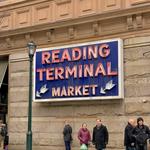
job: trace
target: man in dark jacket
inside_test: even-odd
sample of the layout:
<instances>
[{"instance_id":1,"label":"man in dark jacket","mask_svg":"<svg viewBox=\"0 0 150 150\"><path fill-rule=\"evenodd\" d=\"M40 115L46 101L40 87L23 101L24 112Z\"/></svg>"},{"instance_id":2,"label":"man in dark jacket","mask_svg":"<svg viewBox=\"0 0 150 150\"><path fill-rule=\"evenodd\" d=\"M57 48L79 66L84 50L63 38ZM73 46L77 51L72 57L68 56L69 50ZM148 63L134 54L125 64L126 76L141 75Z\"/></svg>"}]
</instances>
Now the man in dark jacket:
<instances>
[{"instance_id":1,"label":"man in dark jacket","mask_svg":"<svg viewBox=\"0 0 150 150\"><path fill-rule=\"evenodd\" d=\"M126 148L126 150L135 150L135 139L133 135L133 131L135 127L135 120L133 119L129 119L127 126L125 127L124 136L124 145Z\"/></svg>"},{"instance_id":2,"label":"man in dark jacket","mask_svg":"<svg viewBox=\"0 0 150 150\"><path fill-rule=\"evenodd\" d=\"M66 150L71 150L72 134L72 127L67 123L69 122L65 121L65 124L63 132L64 139Z\"/></svg>"},{"instance_id":3,"label":"man in dark jacket","mask_svg":"<svg viewBox=\"0 0 150 150\"><path fill-rule=\"evenodd\" d=\"M108 131L106 127L106 126L103 125L100 119L97 119L97 124L93 129L93 137L92 142L95 146L96 150L104 150L105 149L107 144L108 144Z\"/></svg>"},{"instance_id":4,"label":"man in dark jacket","mask_svg":"<svg viewBox=\"0 0 150 150\"><path fill-rule=\"evenodd\" d=\"M150 131L148 127L149 126L144 125L144 121L142 117L138 117L140 118L137 118L137 125L134 130L133 132L136 140L136 150L147 150L147 141L150 137Z\"/></svg>"}]
</instances>

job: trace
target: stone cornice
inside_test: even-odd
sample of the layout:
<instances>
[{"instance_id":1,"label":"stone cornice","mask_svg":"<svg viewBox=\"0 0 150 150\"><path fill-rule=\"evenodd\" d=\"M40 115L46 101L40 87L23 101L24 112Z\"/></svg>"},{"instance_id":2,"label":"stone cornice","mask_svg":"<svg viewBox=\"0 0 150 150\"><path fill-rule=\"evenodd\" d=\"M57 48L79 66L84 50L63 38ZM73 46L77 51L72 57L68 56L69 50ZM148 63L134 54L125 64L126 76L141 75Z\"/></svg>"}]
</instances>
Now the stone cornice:
<instances>
[{"instance_id":1,"label":"stone cornice","mask_svg":"<svg viewBox=\"0 0 150 150\"><path fill-rule=\"evenodd\" d=\"M0 2L0 12L3 11L10 11L10 10L18 8L32 5L40 3L50 1L48 0L19 0L11 1L7 0L9 1Z\"/></svg>"},{"instance_id":2,"label":"stone cornice","mask_svg":"<svg viewBox=\"0 0 150 150\"><path fill-rule=\"evenodd\" d=\"M121 10L121 9L116 10L103 13L88 14L88 15L78 17L59 20L52 22L43 21L44 18L49 17L40 13L41 23L33 24L28 24L28 18L24 19L17 23L18 27L14 29L12 28L4 30L0 30L0 50L1 54L0 55L13 53L14 51L18 51L22 52L26 46L29 41L34 40L38 46L47 45L56 45L61 43L76 42L80 40L92 39L96 38L100 39L104 38L121 37L132 36L133 34L137 34L141 33L148 34L150 29L150 12L149 5L142 5L139 7L135 7ZM28 9L24 9L24 8L16 12L26 17L28 16L25 12L32 13ZM37 8L44 13L44 11L48 10L48 4L42 6L38 4ZM67 0L56 1L60 4L66 2L71 2L71 0L67 1ZM22 24L27 23L27 25L19 27L19 22L22 26ZM15 19L11 21L16 21Z\"/></svg>"},{"instance_id":3,"label":"stone cornice","mask_svg":"<svg viewBox=\"0 0 150 150\"><path fill-rule=\"evenodd\" d=\"M55 29L59 28L68 27L70 26L83 24L93 22L107 21L109 19L113 19L122 17L126 17L138 14L147 13L149 13L150 11L149 6L150 8L150 6L146 5L145 6L137 7L130 9L126 9L122 10L114 11L108 13L98 14L87 16L86 16L79 18L72 19L60 21L49 23L45 23L32 26L20 28L16 29L0 31L0 38L22 34L35 32L39 31Z\"/></svg>"}]
</instances>

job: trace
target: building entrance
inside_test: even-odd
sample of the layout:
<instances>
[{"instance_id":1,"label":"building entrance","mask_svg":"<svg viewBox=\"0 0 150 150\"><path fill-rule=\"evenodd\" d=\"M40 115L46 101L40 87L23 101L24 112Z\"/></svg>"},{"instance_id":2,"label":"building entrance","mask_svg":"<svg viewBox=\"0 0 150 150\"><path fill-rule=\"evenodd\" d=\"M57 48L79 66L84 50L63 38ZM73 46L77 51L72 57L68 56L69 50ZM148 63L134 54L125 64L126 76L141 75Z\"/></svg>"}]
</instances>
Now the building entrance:
<instances>
[{"instance_id":1,"label":"building entrance","mask_svg":"<svg viewBox=\"0 0 150 150\"><path fill-rule=\"evenodd\" d=\"M0 57L0 116L1 128L2 128L5 129L5 132L2 132L2 129L1 130L1 132L0 149L7 149L8 143L8 135L7 129L8 117L7 116L8 112L8 58L6 57ZM6 134L3 134L1 133L5 133Z\"/></svg>"},{"instance_id":2,"label":"building entrance","mask_svg":"<svg viewBox=\"0 0 150 150\"><path fill-rule=\"evenodd\" d=\"M7 112L8 112L7 110L8 106L7 108L8 102L8 58L6 57L0 57L0 120L4 121L3 122L3 123L7 123Z\"/></svg>"}]
</instances>

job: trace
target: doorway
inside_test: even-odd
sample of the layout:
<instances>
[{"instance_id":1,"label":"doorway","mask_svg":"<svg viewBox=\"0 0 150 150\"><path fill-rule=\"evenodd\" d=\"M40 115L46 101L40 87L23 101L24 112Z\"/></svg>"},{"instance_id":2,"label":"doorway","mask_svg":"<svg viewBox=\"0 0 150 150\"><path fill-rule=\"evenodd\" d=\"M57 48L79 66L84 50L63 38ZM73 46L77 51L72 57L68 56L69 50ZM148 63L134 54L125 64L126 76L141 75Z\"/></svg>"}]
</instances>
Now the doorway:
<instances>
[{"instance_id":1,"label":"doorway","mask_svg":"<svg viewBox=\"0 0 150 150\"><path fill-rule=\"evenodd\" d=\"M1 69L0 74L0 120L4 121L2 122L6 124L7 123L8 105L8 57L0 57L0 71Z\"/></svg>"}]
</instances>

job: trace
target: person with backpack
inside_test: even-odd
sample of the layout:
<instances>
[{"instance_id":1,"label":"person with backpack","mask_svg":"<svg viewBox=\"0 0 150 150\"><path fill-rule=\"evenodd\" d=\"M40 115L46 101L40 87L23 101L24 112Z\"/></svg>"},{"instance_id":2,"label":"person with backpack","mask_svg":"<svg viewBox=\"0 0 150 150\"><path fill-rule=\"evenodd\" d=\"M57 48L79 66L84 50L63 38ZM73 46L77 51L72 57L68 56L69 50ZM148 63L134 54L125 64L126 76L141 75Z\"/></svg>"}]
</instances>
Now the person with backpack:
<instances>
[{"instance_id":1,"label":"person with backpack","mask_svg":"<svg viewBox=\"0 0 150 150\"><path fill-rule=\"evenodd\" d=\"M126 149L127 150L136 150L135 147L135 139L133 135L133 131L135 127L135 120L133 119L129 119L128 123L125 128L124 133L124 145Z\"/></svg>"},{"instance_id":2,"label":"person with backpack","mask_svg":"<svg viewBox=\"0 0 150 150\"><path fill-rule=\"evenodd\" d=\"M138 117L140 118L137 118L137 126L135 128L133 132L135 138L136 144L136 150L147 150L147 141L150 137L150 131L148 127L149 126L144 125L144 119L142 117Z\"/></svg>"}]
</instances>

